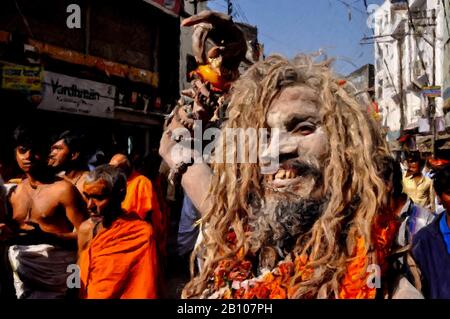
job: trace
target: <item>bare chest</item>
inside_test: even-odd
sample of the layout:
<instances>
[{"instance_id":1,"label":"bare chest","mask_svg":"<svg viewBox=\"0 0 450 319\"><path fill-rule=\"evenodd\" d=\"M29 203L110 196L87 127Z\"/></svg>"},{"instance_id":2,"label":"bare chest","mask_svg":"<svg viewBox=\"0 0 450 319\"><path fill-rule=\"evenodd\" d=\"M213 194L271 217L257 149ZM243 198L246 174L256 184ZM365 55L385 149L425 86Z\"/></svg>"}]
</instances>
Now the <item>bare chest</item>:
<instances>
[{"instance_id":1,"label":"bare chest","mask_svg":"<svg viewBox=\"0 0 450 319\"><path fill-rule=\"evenodd\" d=\"M35 190L27 185L21 185L11 198L11 203L13 210L13 219L20 223L31 220L42 221L54 218L61 209L60 201L57 194L51 186L38 186Z\"/></svg>"}]
</instances>

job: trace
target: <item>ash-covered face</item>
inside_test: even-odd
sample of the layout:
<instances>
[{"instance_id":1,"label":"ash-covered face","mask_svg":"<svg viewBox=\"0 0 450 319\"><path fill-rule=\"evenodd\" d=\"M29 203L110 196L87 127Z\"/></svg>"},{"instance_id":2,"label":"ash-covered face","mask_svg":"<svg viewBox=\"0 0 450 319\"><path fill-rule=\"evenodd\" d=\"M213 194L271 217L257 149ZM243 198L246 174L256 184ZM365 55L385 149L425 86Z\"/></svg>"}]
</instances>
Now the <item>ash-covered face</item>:
<instances>
[{"instance_id":1,"label":"ash-covered face","mask_svg":"<svg viewBox=\"0 0 450 319\"><path fill-rule=\"evenodd\" d=\"M280 130L279 141L279 169L272 174L263 175L264 199L261 203L257 200L252 202L253 215L248 219L252 231L249 241L253 252L260 251L260 268L272 268L279 259L284 257L291 251L300 235L307 233L323 212L327 203L327 198L324 193L323 175L325 163L329 153L329 141L326 133L322 126L322 115L317 94L314 90L303 86L294 86L283 89L278 97L274 101L269 109L267 116L267 122L269 126ZM270 141L269 150L278 141Z\"/></svg>"},{"instance_id":2,"label":"ash-covered face","mask_svg":"<svg viewBox=\"0 0 450 319\"><path fill-rule=\"evenodd\" d=\"M271 129L279 129L279 169L274 173L264 175L264 184L269 197L270 191L293 194L306 199L318 199L323 197L323 183L322 179L324 164L329 152L329 141L326 133L322 126L322 115L317 94L313 89L302 86L294 86L283 89L278 97L273 102L269 109L267 116L267 122ZM272 147L272 140L268 148Z\"/></svg>"}]
</instances>

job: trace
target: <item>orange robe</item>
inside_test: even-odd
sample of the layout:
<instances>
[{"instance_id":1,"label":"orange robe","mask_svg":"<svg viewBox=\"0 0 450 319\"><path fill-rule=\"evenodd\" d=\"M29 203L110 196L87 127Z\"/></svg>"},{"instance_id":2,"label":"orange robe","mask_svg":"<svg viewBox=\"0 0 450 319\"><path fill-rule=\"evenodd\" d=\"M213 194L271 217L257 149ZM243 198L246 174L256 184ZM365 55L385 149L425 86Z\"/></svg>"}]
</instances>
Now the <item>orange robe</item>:
<instances>
[{"instance_id":1,"label":"orange robe","mask_svg":"<svg viewBox=\"0 0 450 319\"><path fill-rule=\"evenodd\" d=\"M158 265L156 244L154 239L151 225L136 218L128 216L123 216L114 221L110 227L102 230L92 239L87 249L82 252L79 260L81 284L81 298L88 299L149 299L158 298Z\"/></svg>"},{"instance_id":2,"label":"orange robe","mask_svg":"<svg viewBox=\"0 0 450 319\"><path fill-rule=\"evenodd\" d=\"M135 172L129 178L127 182L127 189L126 196L122 204L122 208L127 214L135 213L143 220L147 220L147 214L151 211L150 220L154 230L156 240L158 245L158 249L160 252L164 251L162 246L165 242L164 240L166 232L165 219L160 209L158 201L158 197L154 189L151 181L146 177Z\"/></svg>"}]
</instances>

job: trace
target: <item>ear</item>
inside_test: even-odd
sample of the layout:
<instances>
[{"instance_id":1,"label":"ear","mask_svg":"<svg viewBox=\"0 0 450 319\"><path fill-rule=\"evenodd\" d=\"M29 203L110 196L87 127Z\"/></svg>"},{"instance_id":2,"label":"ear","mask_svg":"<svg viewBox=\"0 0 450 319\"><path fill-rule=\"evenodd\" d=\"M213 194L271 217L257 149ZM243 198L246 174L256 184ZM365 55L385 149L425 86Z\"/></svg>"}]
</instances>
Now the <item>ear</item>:
<instances>
[{"instance_id":1,"label":"ear","mask_svg":"<svg viewBox=\"0 0 450 319\"><path fill-rule=\"evenodd\" d=\"M73 152L71 156L71 159L72 161L77 160L80 154L79 152Z\"/></svg>"}]
</instances>

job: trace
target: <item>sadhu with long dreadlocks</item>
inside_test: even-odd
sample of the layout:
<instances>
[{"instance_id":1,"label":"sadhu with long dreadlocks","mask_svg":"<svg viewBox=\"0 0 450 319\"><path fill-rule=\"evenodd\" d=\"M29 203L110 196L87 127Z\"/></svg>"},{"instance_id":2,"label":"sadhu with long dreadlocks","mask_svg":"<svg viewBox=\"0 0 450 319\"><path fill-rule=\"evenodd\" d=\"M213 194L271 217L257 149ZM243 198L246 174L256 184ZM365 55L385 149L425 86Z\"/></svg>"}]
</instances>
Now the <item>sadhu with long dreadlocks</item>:
<instances>
[{"instance_id":1,"label":"sadhu with long dreadlocks","mask_svg":"<svg viewBox=\"0 0 450 319\"><path fill-rule=\"evenodd\" d=\"M290 61L280 56L273 56L255 64L233 84L228 109L228 118L221 129L222 133L215 148L217 153L232 155L233 161L216 160L213 164L197 163L185 167L181 185L202 214L202 238L193 257L200 260L201 270L192 268L193 276L182 293L184 298L375 298L378 292L385 294L393 290L378 289L381 275L381 288L386 288L382 277L390 271L388 261L398 224L393 216L384 209L385 185L381 178L378 160L388 155L388 150L380 134L346 86L333 75L328 62L314 63L311 58L300 56ZM247 163L237 160L239 143L231 143L227 135L230 129L267 128L270 143L264 153L273 154L272 149L279 149L279 167L268 174L264 169L266 162L263 155L254 163ZM181 125L172 120L161 141L160 153L171 167L180 167L180 160L173 155L174 133ZM244 149L252 149L248 138Z\"/></svg>"}]
</instances>

